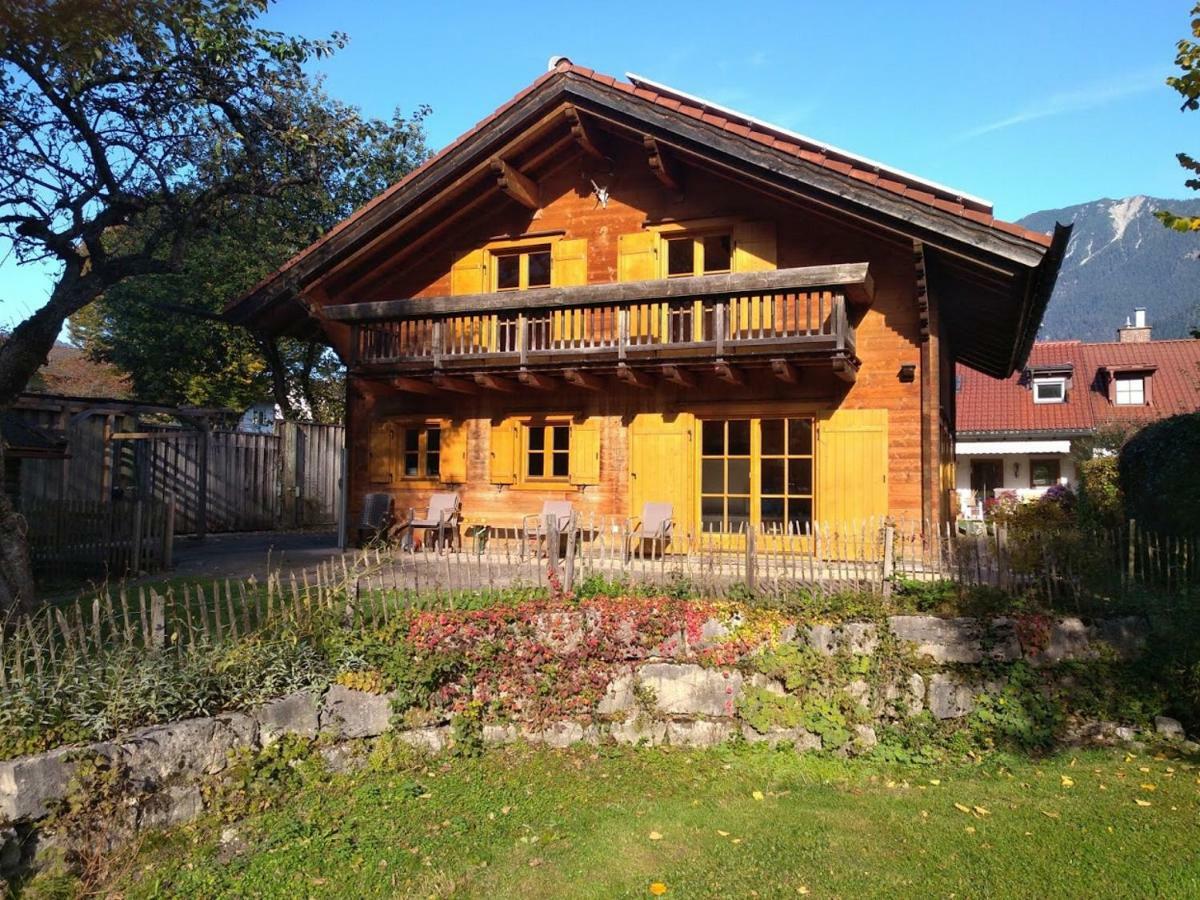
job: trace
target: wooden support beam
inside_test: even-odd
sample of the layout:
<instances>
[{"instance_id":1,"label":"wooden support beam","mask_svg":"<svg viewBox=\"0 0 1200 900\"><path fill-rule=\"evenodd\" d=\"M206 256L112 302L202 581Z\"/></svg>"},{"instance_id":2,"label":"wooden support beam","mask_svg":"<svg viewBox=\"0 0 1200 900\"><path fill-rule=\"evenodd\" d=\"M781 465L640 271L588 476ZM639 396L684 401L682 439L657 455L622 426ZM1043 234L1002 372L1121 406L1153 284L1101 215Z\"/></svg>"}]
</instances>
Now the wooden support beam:
<instances>
[{"instance_id":1,"label":"wooden support beam","mask_svg":"<svg viewBox=\"0 0 1200 900\"><path fill-rule=\"evenodd\" d=\"M517 170L501 158L497 157L491 160L491 167L497 178L497 185L500 190L525 207L535 211L540 208L539 192L536 183L527 176Z\"/></svg>"},{"instance_id":2,"label":"wooden support beam","mask_svg":"<svg viewBox=\"0 0 1200 900\"><path fill-rule=\"evenodd\" d=\"M522 385L539 390L552 390L556 387L554 379L541 374L532 372L527 370L523 370L518 375L518 380Z\"/></svg>"},{"instance_id":3,"label":"wooden support beam","mask_svg":"<svg viewBox=\"0 0 1200 900\"><path fill-rule=\"evenodd\" d=\"M674 161L651 135L643 135L643 144L648 156L648 164L659 181L670 190L677 192L682 192L682 178L678 168Z\"/></svg>"},{"instance_id":4,"label":"wooden support beam","mask_svg":"<svg viewBox=\"0 0 1200 900\"><path fill-rule=\"evenodd\" d=\"M744 383L740 372L724 361L717 361L714 366L714 373L721 379L732 385L740 386Z\"/></svg>"},{"instance_id":5,"label":"wooden support beam","mask_svg":"<svg viewBox=\"0 0 1200 900\"><path fill-rule=\"evenodd\" d=\"M857 375L857 368L850 360L843 358L835 358L832 363L834 373L837 377L846 382L852 384L856 381Z\"/></svg>"},{"instance_id":6,"label":"wooden support beam","mask_svg":"<svg viewBox=\"0 0 1200 900\"><path fill-rule=\"evenodd\" d=\"M600 160L607 158L597 137L587 126L583 118L577 108L573 106L566 106L565 113L572 137L585 154L595 159Z\"/></svg>"},{"instance_id":7,"label":"wooden support beam","mask_svg":"<svg viewBox=\"0 0 1200 900\"><path fill-rule=\"evenodd\" d=\"M569 383L580 388L593 391L599 391L603 389L603 385L601 381L593 376L581 371L577 369L566 369L563 373L564 379Z\"/></svg>"},{"instance_id":8,"label":"wooden support beam","mask_svg":"<svg viewBox=\"0 0 1200 900\"><path fill-rule=\"evenodd\" d=\"M451 377L443 375L434 375L432 379L433 384L440 389L453 392L467 394L474 394L478 392L477 384L458 378Z\"/></svg>"},{"instance_id":9,"label":"wooden support beam","mask_svg":"<svg viewBox=\"0 0 1200 900\"><path fill-rule=\"evenodd\" d=\"M784 359L772 359L770 362L772 372L780 380L790 384L794 384L798 382L798 375L796 369L791 363Z\"/></svg>"},{"instance_id":10,"label":"wooden support beam","mask_svg":"<svg viewBox=\"0 0 1200 900\"><path fill-rule=\"evenodd\" d=\"M404 392L431 395L439 393L438 388L428 382L411 378L397 376L389 379L389 384L396 389Z\"/></svg>"},{"instance_id":11,"label":"wooden support beam","mask_svg":"<svg viewBox=\"0 0 1200 900\"><path fill-rule=\"evenodd\" d=\"M650 380L644 372L639 372L632 369L625 363L619 363L617 371L617 377L625 383L633 387L644 389L649 389L652 385Z\"/></svg>"},{"instance_id":12,"label":"wooden support beam","mask_svg":"<svg viewBox=\"0 0 1200 900\"><path fill-rule=\"evenodd\" d=\"M504 392L513 392L520 386L516 383L509 379L497 376L484 374L476 374L474 377L476 384L486 389Z\"/></svg>"},{"instance_id":13,"label":"wooden support beam","mask_svg":"<svg viewBox=\"0 0 1200 900\"><path fill-rule=\"evenodd\" d=\"M663 377L667 381L687 389L693 389L695 386L695 382L686 371L675 365L666 364L662 368Z\"/></svg>"}]
</instances>

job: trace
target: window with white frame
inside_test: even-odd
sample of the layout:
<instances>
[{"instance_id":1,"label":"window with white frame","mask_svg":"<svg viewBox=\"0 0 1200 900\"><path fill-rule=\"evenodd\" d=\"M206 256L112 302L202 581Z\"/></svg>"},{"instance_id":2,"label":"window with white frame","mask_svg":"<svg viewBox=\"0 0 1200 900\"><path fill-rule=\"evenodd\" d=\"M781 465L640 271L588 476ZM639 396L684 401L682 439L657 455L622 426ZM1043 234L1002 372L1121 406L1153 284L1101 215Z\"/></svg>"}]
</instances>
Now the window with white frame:
<instances>
[{"instance_id":1,"label":"window with white frame","mask_svg":"<svg viewBox=\"0 0 1200 900\"><path fill-rule=\"evenodd\" d=\"M1066 401L1066 378L1039 378L1034 381L1033 388L1034 402L1039 404L1062 403Z\"/></svg>"},{"instance_id":2,"label":"window with white frame","mask_svg":"<svg viewBox=\"0 0 1200 900\"><path fill-rule=\"evenodd\" d=\"M1118 374L1115 378L1114 402L1118 405L1145 405L1145 377L1140 374Z\"/></svg>"}]
</instances>

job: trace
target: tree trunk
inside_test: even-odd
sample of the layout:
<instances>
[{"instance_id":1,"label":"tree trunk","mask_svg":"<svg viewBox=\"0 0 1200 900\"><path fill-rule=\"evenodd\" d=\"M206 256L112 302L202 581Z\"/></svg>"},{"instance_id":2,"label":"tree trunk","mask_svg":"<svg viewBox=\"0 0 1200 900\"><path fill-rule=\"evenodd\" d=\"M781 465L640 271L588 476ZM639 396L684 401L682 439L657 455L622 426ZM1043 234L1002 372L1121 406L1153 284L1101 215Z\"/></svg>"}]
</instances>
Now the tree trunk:
<instances>
[{"instance_id":1,"label":"tree trunk","mask_svg":"<svg viewBox=\"0 0 1200 900\"><path fill-rule=\"evenodd\" d=\"M259 344L271 374L273 394L275 402L278 406L285 420L294 420L294 415L287 378L287 372L276 339L263 333L255 332L255 336Z\"/></svg>"},{"instance_id":2,"label":"tree trunk","mask_svg":"<svg viewBox=\"0 0 1200 900\"><path fill-rule=\"evenodd\" d=\"M13 405L38 369L44 364L67 318L93 300L100 292L83 274L80 265L68 265L48 302L18 326L0 348L0 409L6 410ZM35 593L27 540L27 525L4 490L0 490L0 614L15 610L30 610L35 600ZM3 472L3 452L0 448L0 472Z\"/></svg>"}]
</instances>

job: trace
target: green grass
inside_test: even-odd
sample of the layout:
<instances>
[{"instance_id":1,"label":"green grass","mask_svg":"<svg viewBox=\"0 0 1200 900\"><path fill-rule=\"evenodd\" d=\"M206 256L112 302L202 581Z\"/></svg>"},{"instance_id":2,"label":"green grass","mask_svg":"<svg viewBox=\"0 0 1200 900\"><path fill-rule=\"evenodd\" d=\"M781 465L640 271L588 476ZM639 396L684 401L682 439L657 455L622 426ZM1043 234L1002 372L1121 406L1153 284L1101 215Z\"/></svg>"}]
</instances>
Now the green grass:
<instances>
[{"instance_id":1,"label":"green grass","mask_svg":"<svg viewBox=\"0 0 1200 900\"><path fill-rule=\"evenodd\" d=\"M298 794L235 824L236 838L221 845L222 823L215 818L149 840L136 852L117 858L101 891L125 896L400 897L643 897L655 881L667 885L667 896L970 896L1200 896L1200 773L1193 761L1091 753L1039 761L990 759L977 765L896 769L865 762L751 749L694 752L645 749L553 752L516 748L469 760L388 762L352 776L314 777Z\"/></svg>"}]
</instances>

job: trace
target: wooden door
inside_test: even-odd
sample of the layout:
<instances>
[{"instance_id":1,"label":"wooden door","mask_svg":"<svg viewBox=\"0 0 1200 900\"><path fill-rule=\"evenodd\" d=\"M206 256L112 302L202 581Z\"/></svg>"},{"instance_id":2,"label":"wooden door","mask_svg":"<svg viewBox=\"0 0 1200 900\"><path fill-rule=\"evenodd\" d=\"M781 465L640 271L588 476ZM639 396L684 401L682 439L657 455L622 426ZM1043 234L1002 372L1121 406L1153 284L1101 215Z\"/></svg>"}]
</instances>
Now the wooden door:
<instances>
[{"instance_id":1,"label":"wooden door","mask_svg":"<svg viewBox=\"0 0 1200 900\"><path fill-rule=\"evenodd\" d=\"M816 506L818 523L823 526L860 527L870 520L884 518L888 511L887 460L887 411L842 409L834 412L817 425L817 481Z\"/></svg>"},{"instance_id":2,"label":"wooden door","mask_svg":"<svg viewBox=\"0 0 1200 900\"><path fill-rule=\"evenodd\" d=\"M686 552L687 536L692 532L692 510L696 503L693 487L692 438L694 419L689 413L668 416L658 413L643 413L636 416L630 429L630 517L639 517L646 502L670 502L673 506L675 540L669 549L673 552Z\"/></svg>"}]
</instances>

